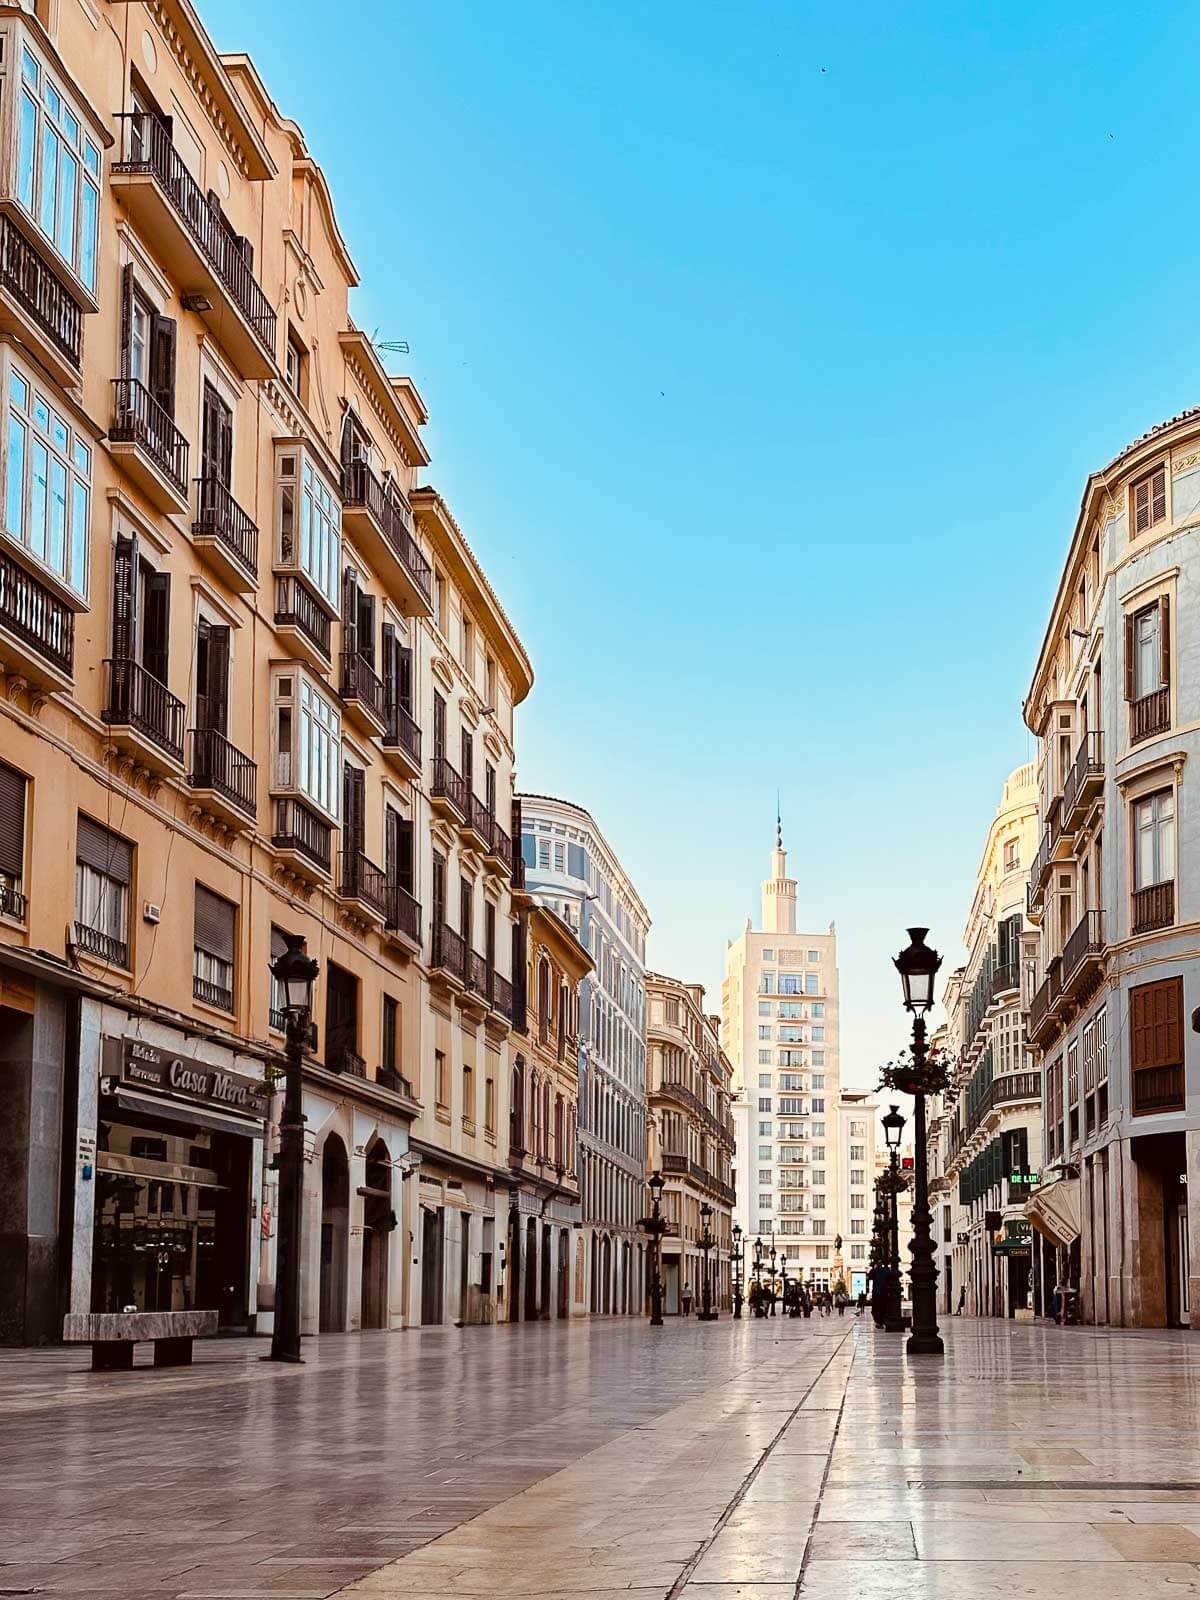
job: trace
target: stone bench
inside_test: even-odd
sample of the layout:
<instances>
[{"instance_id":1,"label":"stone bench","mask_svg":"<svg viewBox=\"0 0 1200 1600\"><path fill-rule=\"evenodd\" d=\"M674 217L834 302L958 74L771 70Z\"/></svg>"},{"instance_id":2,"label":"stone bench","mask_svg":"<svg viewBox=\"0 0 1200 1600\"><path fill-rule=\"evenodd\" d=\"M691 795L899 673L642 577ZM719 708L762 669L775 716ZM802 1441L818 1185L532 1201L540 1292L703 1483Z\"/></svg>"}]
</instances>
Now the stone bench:
<instances>
[{"instance_id":1,"label":"stone bench","mask_svg":"<svg viewBox=\"0 0 1200 1600\"><path fill-rule=\"evenodd\" d=\"M216 1335L218 1325L217 1310L169 1312L75 1313L64 1317L63 1338L66 1343L90 1343L92 1347L92 1370L132 1370L135 1344L144 1341L154 1341L154 1367L191 1365L193 1338Z\"/></svg>"}]
</instances>

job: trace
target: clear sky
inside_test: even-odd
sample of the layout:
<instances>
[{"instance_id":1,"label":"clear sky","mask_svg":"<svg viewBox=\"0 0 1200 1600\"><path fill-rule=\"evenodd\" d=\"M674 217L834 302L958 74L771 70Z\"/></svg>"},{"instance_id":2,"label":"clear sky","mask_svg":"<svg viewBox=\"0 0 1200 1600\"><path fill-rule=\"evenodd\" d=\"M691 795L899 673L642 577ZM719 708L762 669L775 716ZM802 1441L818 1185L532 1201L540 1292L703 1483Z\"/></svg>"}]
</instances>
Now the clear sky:
<instances>
[{"instance_id":1,"label":"clear sky","mask_svg":"<svg viewBox=\"0 0 1200 1600\"><path fill-rule=\"evenodd\" d=\"M724 943L756 907L772 841L777 787L805 925L840 929L844 1078L865 1086L906 1035L890 958L917 921L954 964L984 836L1007 772L1032 754L1019 714L1086 474L1155 422L1200 400L1195 306L1200 126L1196 5L865 5L552 3L318 6L313 0L198 0L221 49L248 50L330 178L341 224L364 280L354 308L363 327L411 344L410 369L431 410L429 479L447 495L530 652L538 681L518 724L519 782L590 807L652 910L651 963L719 993Z\"/></svg>"}]
</instances>

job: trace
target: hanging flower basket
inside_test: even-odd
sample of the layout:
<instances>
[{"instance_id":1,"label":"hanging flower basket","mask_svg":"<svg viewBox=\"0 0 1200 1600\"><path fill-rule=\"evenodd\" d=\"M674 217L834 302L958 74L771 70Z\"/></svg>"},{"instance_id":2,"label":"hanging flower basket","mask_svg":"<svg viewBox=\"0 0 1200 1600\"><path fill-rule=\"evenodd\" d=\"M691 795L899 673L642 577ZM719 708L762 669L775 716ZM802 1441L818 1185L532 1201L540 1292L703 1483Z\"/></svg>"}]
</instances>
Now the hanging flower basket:
<instances>
[{"instance_id":1,"label":"hanging flower basket","mask_svg":"<svg viewBox=\"0 0 1200 1600\"><path fill-rule=\"evenodd\" d=\"M910 1052L906 1051L881 1067L879 1089L910 1095L922 1094L930 1096L942 1093L948 1088L950 1080L950 1061L939 1052L929 1052L923 1064L917 1063Z\"/></svg>"}]
</instances>

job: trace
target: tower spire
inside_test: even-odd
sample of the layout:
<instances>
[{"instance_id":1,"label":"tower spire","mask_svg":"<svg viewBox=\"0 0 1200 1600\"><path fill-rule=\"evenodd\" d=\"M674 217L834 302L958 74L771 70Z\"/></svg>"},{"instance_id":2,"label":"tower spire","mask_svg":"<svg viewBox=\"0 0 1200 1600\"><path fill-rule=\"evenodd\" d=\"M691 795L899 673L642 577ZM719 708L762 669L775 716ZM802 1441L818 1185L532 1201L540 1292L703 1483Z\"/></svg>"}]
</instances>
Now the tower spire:
<instances>
[{"instance_id":1,"label":"tower spire","mask_svg":"<svg viewBox=\"0 0 1200 1600\"><path fill-rule=\"evenodd\" d=\"M781 806L779 791L777 789L777 815L776 848L782 850Z\"/></svg>"},{"instance_id":2,"label":"tower spire","mask_svg":"<svg viewBox=\"0 0 1200 1600\"><path fill-rule=\"evenodd\" d=\"M787 876L787 856L782 840L781 801L777 791L776 841L773 853L771 877L762 883L762 903L763 931L782 933L796 931L796 881Z\"/></svg>"}]
</instances>

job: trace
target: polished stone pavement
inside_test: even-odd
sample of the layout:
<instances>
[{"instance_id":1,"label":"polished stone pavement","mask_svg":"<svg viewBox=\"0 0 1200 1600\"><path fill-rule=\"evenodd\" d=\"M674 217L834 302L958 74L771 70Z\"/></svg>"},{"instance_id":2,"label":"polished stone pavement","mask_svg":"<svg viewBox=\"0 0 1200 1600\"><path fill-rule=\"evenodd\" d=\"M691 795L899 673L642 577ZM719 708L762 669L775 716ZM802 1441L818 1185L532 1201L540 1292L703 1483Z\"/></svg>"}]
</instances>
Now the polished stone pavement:
<instances>
[{"instance_id":1,"label":"polished stone pavement","mask_svg":"<svg viewBox=\"0 0 1200 1600\"><path fill-rule=\"evenodd\" d=\"M327 1596L472 1596L660 1600L792 1600L792 1596L958 1600L1053 1600L1088 1592L1115 1600L1200 1596L1200 1342L1195 1335L950 1321L945 1362L906 1362L900 1341L852 1319L676 1322L657 1333L635 1320L328 1337L306 1342L304 1368L274 1367L254 1341L205 1342L192 1369L90 1374L86 1351L0 1352L0 1595L121 1596L125 1600L320 1600Z\"/></svg>"}]
</instances>

